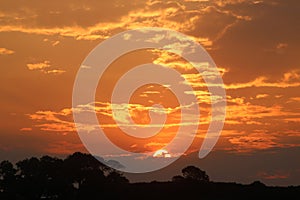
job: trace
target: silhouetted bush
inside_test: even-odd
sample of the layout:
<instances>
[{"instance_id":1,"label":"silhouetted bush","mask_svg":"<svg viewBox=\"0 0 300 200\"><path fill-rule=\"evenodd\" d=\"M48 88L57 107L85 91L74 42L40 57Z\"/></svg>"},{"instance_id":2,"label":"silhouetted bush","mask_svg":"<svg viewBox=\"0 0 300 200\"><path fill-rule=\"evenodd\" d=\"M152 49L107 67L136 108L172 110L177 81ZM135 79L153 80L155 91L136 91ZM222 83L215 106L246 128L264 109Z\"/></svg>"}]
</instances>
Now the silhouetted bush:
<instances>
[{"instance_id":1,"label":"silhouetted bush","mask_svg":"<svg viewBox=\"0 0 300 200\"><path fill-rule=\"evenodd\" d=\"M181 182L183 181L188 182L186 181L193 182L209 182L209 176L205 173L207 172L203 171L197 167L193 166L188 166L184 168L183 167L182 172L183 176L178 175L173 177L172 180L174 182Z\"/></svg>"},{"instance_id":2,"label":"silhouetted bush","mask_svg":"<svg viewBox=\"0 0 300 200\"><path fill-rule=\"evenodd\" d=\"M180 175L176 175L178 176L173 176L172 178L172 182L180 182L184 181L184 177Z\"/></svg>"}]
</instances>

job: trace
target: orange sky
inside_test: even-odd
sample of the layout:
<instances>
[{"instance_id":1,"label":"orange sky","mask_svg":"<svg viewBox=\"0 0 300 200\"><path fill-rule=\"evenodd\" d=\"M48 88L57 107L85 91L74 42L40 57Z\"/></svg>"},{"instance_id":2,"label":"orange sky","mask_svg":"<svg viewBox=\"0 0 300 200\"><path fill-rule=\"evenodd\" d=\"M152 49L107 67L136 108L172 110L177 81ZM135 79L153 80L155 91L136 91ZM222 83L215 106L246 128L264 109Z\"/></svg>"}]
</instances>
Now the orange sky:
<instances>
[{"instance_id":1,"label":"orange sky","mask_svg":"<svg viewBox=\"0 0 300 200\"><path fill-rule=\"evenodd\" d=\"M14 159L26 156L47 154L56 155L67 154L77 151L86 151L75 131L72 116L72 90L76 74L83 60L94 47L102 41L117 33L135 28L154 26L168 28L187 34L202 44L212 57L220 70L225 84L228 105L225 126L219 141L213 149L238 154L250 154L261 150L276 149L288 149L300 146L300 62L299 58L300 46L299 14L298 9L300 5L297 0L188 0L166 1L143 0L79 1L70 0L45 2L30 0L20 3L16 0L0 1L0 82L1 102L0 151L1 159ZM182 59L159 52L144 52L132 52L114 63L116 66L125 64L129 67L146 61L169 64L184 72L188 67ZM209 93L204 85L199 84L199 77L187 76L184 77L195 87L202 88L199 92L198 97L201 114L199 134L189 152L197 151L208 125L209 107ZM143 148L154 149L169 141L174 130L164 130L168 136L164 135L160 138L142 143ZM102 93L110 88L98 88L95 101L104 103ZM137 120L142 119L141 123L148 123L147 119L138 116L147 116L147 112L136 110ZM100 104L98 116L105 113L104 104ZM136 93L137 97L148 91L145 87ZM134 152L138 147L129 141L126 148L133 147ZM145 101L137 99L131 102L137 104ZM159 101L157 96L152 91L152 98ZM167 100L170 104L170 93L166 92ZM109 74L105 79L112 82L112 78ZM169 123L175 123L174 117ZM171 104L177 105L175 100Z\"/></svg>"}]
</instances>

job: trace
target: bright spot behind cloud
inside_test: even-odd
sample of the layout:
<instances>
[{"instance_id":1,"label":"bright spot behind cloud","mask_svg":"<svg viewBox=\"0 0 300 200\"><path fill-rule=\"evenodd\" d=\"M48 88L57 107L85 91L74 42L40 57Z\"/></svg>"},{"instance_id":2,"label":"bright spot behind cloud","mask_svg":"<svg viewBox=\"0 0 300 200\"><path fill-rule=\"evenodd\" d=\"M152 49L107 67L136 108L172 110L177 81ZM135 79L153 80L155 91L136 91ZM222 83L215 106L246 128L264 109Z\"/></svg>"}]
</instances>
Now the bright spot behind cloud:
<instances>
[{"instance_id":1,"label":"bright spot behind cloud","mask_svg":"<svg viewBox=\"0 0 300 200\"><path fill-rule=\"evenodd\" d=\"M153 155L153 157L164 158L170 158L171 156L171 155L168 151L164 149L159 149L161 150L157 150Z\"/></svg>"}]
</instances>

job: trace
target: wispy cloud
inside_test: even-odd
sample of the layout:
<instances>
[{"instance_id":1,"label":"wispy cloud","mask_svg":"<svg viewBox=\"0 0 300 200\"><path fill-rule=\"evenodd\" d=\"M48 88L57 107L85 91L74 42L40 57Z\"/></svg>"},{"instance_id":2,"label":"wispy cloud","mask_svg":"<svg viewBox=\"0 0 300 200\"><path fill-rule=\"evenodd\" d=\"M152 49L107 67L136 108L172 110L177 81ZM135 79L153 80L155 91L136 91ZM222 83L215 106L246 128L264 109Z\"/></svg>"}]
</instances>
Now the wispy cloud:
<instances>
[{"instance_id":1,"label":"wispy cloud","mask_svg":"<svg viewBox=\"0 0 300 200\"><path fill-rule=\"evenodd\" d=\"M298 70L291 70L291 71L284 73L282 78L279 81L275 82L270 81L268 77L263 76L259 77L252 81L244 83L238 83L228 84L226 85L226 89L230 89L228 90L235 89L240 89L254 87L269 87L280 88L299 87L300 85L300 71Z\"/></svg>"},{"instance_id":2,"label":"wispy cloud","mask_svg":"<svg viewBox=\"0 0 300 200\"><path fill-rule=\"evenodd\" d=\"M0 48L0 55L10 55L15 53L15 51L5 48Z\"/></svg>"},{"instance_id":3,"label":"wispy cloud","mask_svg":"<svg viewBox=\"0 0 300 200\"><path fill-rule=\"evenodd\" d=\"M23 127L25 128L21 128L20 131L32 131L32 128L28 127Z\"/></svg>"},{"instance_id":4,"label":"wispy cloud","mask_svg":"<svg viewBox=\"0 0 300 200\"><path fill-rule=\"evenodd\" d=\"M288 179L290 177L290 173L289 172L281 171L276 170L278 171L266 172L258 172L257 176L260 178L269 180L280 179Z\"/></svg>"},{"instance_id":5,"label":"wispy cloud","mask_svg":"<svg viewBox=\"0 0 300 200\"><path fill-rule=\"evenodd\" d=\"M72 113L71 109L64 109L58 112L50 111L37 111L36 113L32 114L28 114L28 117L36 123L33 125L43 131L58 132L65 133L74 132L75 130L75 126L72 120Z\"/></svg>"},{"instance_id":6,"label":"wispy cloud","mask_svg":"<svg viewBox=\"0 0 300 200\"><path fill-rule=\"evenodd\" d=\"M57 69L48 69L52 67L50 63L50 61L46 60L45 61L36 63L29 63L26 65L28 69L33 71L34 70L39 71L45 74L61 74L66 72L65 70Z\"/></svg>"},{"instance_id":7,"label":"wispy cloud","mask_svg":"<svg viewBox=\"0 0 300 200\"><path fill-rule=\"evenodd\" d=\"M254 134L249 134L242 136L236 136L229 139L229 142L234 145L233 148L239 152L247 152L259 149L266 149L281 146L276 140L276 137L273 136L269 134L261 133L252 133Z\"/></svg>"},{"instance_id":8,"label":"wispy cloud","mask_svg":"<svg viewBox=\"0 0 300 200\"><path fill-rule=\"evenodd\" d=\"M30 70L39 70L43 71L45 68L49 68L50 66L50 61L47 61L46 59L46 61L38 63L29 63L27 64L27 68Z\"/></svg>"},{"instance_id":9,"label":"wispy cloud","mask_svg":"<svg viewBox=\"0 0 300 200\"><path fill-rule=\"evenodd\" d=\"M270 96L268 95L270 94L257 94L255 98L258 99L262 99Z\"/></svg>"}]
</instances>

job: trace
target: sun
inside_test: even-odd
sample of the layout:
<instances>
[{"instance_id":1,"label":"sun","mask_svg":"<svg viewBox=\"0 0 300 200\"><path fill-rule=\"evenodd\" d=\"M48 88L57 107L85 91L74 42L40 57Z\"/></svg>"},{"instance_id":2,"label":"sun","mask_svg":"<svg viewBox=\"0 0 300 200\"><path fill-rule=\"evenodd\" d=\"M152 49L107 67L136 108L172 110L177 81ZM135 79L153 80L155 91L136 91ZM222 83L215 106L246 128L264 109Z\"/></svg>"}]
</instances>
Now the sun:
<instances>
[{"instance_id":1,"label":"sun","mask_svg":"<svg viewBox=\"0 0 300 200\"><path fill-rule=\"evenodd\" d=\"M166 158L170 158L171 156L171 155L168 151L164 149L159 149L161 150L157 150L153 155L153 157Z\"/></svg>"}]
</instances>

